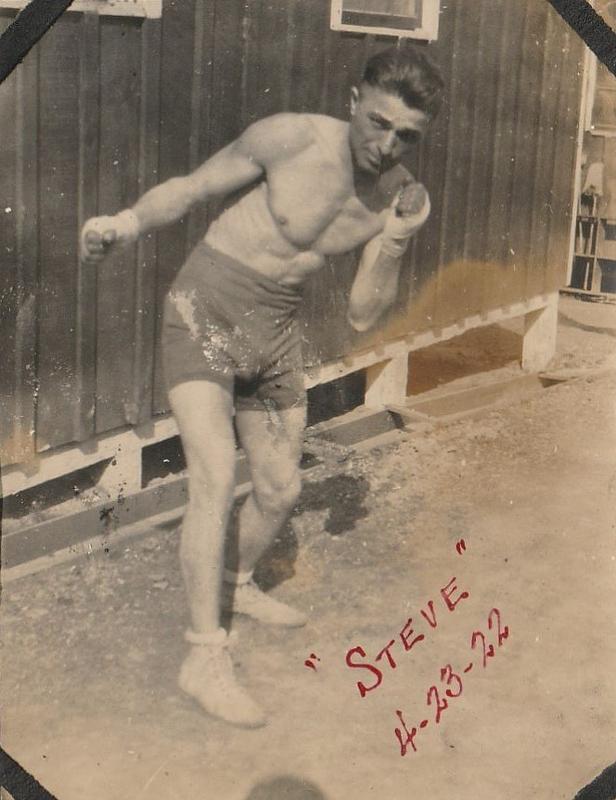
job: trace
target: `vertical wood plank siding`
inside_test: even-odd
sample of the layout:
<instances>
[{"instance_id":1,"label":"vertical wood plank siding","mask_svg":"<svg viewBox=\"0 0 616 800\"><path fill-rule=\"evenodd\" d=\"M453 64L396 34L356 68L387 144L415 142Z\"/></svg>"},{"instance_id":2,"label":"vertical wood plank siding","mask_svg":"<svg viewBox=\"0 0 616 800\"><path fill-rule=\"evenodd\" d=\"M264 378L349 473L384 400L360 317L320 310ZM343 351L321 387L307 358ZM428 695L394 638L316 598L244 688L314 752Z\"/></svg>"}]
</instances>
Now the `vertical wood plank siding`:
<instances>
[{"instance_id":1,"label":"vertical wood plank siding","mask_svg":"<svg viewBox=\"0 0 616 800\"><path fill-rule=\"evenodd\" d=\"M152 410L156 327L155 322L156 300L156 286L157 234L153 232L140 239L137 246L135 314L135 344L132 377L132 393L127 410L127 421L134 423L146 422L151 416ZM148 19L144 24L141 54L141 104L139 122L139 153L138 186L140 195L157 184L159 171L160 70L161 40L160 24Z\"/></svg>"},{"instance_id":2,"label":"vertical wood plank siding","mask_svg":"<svg viewBox=\"0 0 616 800\"><path fill-rule=\"evenodd\" d=\"M97 214L99 198L99 163L98 158L100 142L99 129L100 87L100 56L98 15L89 13L84 16L81 27L79 59L79 152L78 219L79 229L88 218ZM78 261L77 268L78 295L76 341L77 355L77 395L80 399L73 410L75 421L75 437L81 441L87 440L95 431L96 393L96 365L97 321L95 311L97 300L97 269Z\"/></svg>"},{"instance_id":3,"label":"vertical wood plank siding","mask_svg":"<svg viewBox=\"0 0 616 800\"><path fill-rule=\"evenodd\" d=\"M39 176L37 147L38 125L38 58L35 54L24 63L22 72L17 77L17 105L15 117L16 145L17 150L14 212L17 253L16 283L13 294L15 317L14 343L15 409L13 420L13 442L17 450L15 458L27 458L33 454L34 448L35 400L37 392L36 365L36 303L38 276L38 216Z\"/></svg>"},{"instance_id":4,"label":"vertical wood plank siding","mask_svg":"<svg viewBox=\"0 0 616 800\"><path fill-rule=\"evenodd\" d=\"M186 256L221 206L194 209L188 219L145 239L96 270L78 264L76 235L84 219L96 213L116 213L155 183L189 171L263 115L286 110L347 116L349 93L367 56L387 45L388 40L330 32L327 0L165 0L162 21L67 13L0 88L0 232L2 252L0 292L3 356L0 374L0 442L3 464L25 461L34 451L90 439L95 434L149 419L168 409L158 347L163 297ZM354 335L344 320L348 291L355 270L356 254L334 259L306 287L304 322L306 362L327 361L398 335L446 326L463 317L557 288L565 279L583 46L546 2L528 0L451 0L443 5L439 40L427 46L442 66L448 93L444 109L408 166L429 187L434 213L410 250L402 280L401 298L387 323L374 334ZM0 32L10 23L11 14L0 11Z\"/></svg>"},{"instance_id":5,"label":"vertical wood plank siding","mask_svg":"<svg viewBox=\"0 0 616 800\"><path fill-rule=\"evenodd\" d=\"M40 59L39 82L39 166L40 173L39 210L39 256L40 278L38 290L38 374L39 388L36 418L37 444L39 448L53 447L76 439L74 406L79 402L77 372L77 339L78 279L77 254L79 166L79 55L82 18L78 15L69 15L62 23L53 27L38 46Z\"/></svg>"},{"instance_id":6,"label":"vertical wood plank siding","mask_svg":"<svg viewBox=\"0 0 616 800\"><path fill-rule=\"evenodd\" d=\"M3 267L0 271L0 331L3 351L0 388L0 441L7 458L15 458L15 450L13 416L16 412L17 401L16 396L19 386L17 343L16 336L18 301L18 266L19 260L17 228L19 174L23 157L18 148L17 141L21 131L15 115L18 94L16 80L0 85L0 167L2 178L2 192L0 198L0 243ZM7 26L6 22L0 18L0 34Z\"/></svg>"},{"instance_id":7,"label":"vertical wood plank siding","mask_svg":"<svg viewBox=\"0 0 616 800\"><path fill-rule=\"evenodd\" d=\"M118 17L101 17L100 30L101 54L101 88L99 174L99 207L101 213L109 214L133 204L139 193L140 138L140 106L145 101L141 93L141 50L145 37L141 21L131 19L127 22ZM136 316L136 246L118 252L98 271L96 371L97 378L96 433L119 427L135 417L131 403L132 397L134 341Z\"/></svg>"}]
</instances>

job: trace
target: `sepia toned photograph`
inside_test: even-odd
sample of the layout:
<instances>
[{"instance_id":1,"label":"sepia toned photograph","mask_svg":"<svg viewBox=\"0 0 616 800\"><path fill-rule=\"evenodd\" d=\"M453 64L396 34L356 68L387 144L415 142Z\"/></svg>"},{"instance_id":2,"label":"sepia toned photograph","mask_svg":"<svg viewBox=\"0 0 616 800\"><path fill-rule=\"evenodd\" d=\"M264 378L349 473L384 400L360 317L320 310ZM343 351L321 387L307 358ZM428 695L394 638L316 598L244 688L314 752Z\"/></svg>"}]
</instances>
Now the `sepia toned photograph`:
<instances>
[{"instance_id":1,"label":"sepia toned photograph","mask_svg":"<svg viewBox=\"0 0 616 800\"><path fill-rule=\"evenodd\" d=\"M616 578L616 142L616 78L546 0L74 0L0 85L0 558L0 746L56 800L144 800L155 797L230 800L615 800L616 620L611 599ZM15 30L28 2L0 0L0 35ZM616 0L595 0L601 19L616 29ZM0 776L2 798L21 800L21 793Z\"/></svg>"}]
</instances>

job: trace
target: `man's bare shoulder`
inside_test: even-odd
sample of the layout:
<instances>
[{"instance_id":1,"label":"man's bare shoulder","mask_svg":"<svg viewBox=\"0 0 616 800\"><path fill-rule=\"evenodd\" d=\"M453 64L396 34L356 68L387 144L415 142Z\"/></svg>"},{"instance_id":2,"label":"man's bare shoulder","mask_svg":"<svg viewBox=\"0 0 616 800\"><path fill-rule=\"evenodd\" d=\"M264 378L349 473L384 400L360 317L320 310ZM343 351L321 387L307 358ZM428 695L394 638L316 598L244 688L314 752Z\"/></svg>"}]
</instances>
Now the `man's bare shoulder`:
<instances>
[{"instance_id":1,"label":"man's bare shoulder","mask_svg":"<svg viewBox=\"0 0 616 800\"><path fill-rule=\"evenodd\" d=\"M250 125L237 140L235 148L264 165L296 154L308 148L316 139L316 132L308 114L282 112L262 119Z\"/></svg>"},{"instance_id":2,"label":"man's bare shoulder","mask_svg":"<svg viewBox=\"0 0 616 800\"><path fill-rule=\"evenodd\" d=\"M346 144L348 140L348 122L327 115L311 113L293 113L285 112L265 118L262 122L267 124L267 132L275 137L288 142L289 146L299 150L304 149L313 144L320 144L325 139L332 145Z\"/></svg>"},{"instance_id":3,"label":"man's bare shoulder","mask_svg":"<svg viewBox=\"0 0 616 800\"><path fill-rule=\"evenodd\" d=\"M315 136L322 145L325 140L330 147L334 148L336 151L348 148L348 141L349 123L345 121L326 115L318 114L305 114L306 119L313 129Z\"/></svg>"},{"instance_id":4,"label":"man's bare shoulder","mask_svg":"<svg viewBox=\"0 0 616 800\"><path fill-rule=\"evenodd\" d=\"M347 134L350 123L328 115L312 113L305 113L303 115L309 123L324 133Z\"/></svg>"}]
</instances>

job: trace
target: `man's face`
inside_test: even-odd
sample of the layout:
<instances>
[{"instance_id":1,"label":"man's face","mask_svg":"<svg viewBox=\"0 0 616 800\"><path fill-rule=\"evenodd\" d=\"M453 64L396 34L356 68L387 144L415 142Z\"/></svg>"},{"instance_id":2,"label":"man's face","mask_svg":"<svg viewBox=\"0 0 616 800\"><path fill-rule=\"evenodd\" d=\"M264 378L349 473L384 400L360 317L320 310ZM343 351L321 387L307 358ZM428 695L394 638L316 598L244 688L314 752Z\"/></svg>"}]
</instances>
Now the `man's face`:
<instances>
[{"instance_id":1,"label":"man's face","mask_svg":"<svg viewBox=\"0 0 616 800\"><path fill-rule=\"evenodd\" d=\"M418 143L428 126L429 118L423 111L408 107L400 97L364 83L359 91L353 87L351 97L350 146L356 164L363 171L374 174L385 172L399 162Z\"/></svg>"}]
</instances>

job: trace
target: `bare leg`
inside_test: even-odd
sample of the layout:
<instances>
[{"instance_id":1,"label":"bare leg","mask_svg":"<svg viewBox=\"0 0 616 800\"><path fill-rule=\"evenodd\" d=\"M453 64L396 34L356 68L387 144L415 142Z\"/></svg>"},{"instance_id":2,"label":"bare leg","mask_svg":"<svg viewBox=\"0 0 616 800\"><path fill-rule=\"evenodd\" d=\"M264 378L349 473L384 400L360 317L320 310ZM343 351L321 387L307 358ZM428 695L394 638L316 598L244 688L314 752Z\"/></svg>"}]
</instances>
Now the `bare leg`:
<instances>
[{"instance_id":1,"label":"bare leg","mask_svg":"<svg viewBox=\"0 0 616 800\"><path fill-rule=\"evenodd\" d=\"M236 423L241 444L246 454L250 468L253 488L239 514L239 571L252 571L257 561L269 546L287 518L299 496L301 485L299 468L305 423L305 408L303 406L279 412L255 411L242 411L237 414Z\"/></svg>"},{"instance_id":2,"label":"bare leg","mask_svg":"<svg viewBox=\"0 0 616 800\"><path fill-rule=\"evenodd\" d=\"M228 393L219 385L204 381L193 381L176 386L169 394L172 409L179 427L188 468L189 490L189 502L183 519L180 558L194 630L197 634L215 632L220 626L220 593L225 533L233 497L236 455L232 419L232 402Z\"/></svg>"},{"instance_id":3,"label":"bare leg","mask_svg":"<svg viewBox=\"0 0 616 800\"><path fill-rule=\"evenodd\" d=\"M180 687L194 698L209 712L235 724L255 728L265 722L263 712L235 680L232 663L228 651L228 635L220 626L220 599L226 529L233 497L236 452L232 421L232 402L229 393L217 384L205 381L192 381L175 386L170 393L171 406L178 424L187 461L189 480L189 503L183 520L180 556L192 621L192 630L187 632L186 638L193 646L182 666L179 678Z\"/></svg>"},{"instance_id":4,"label":"bare leg","mask_svg":"<svg viewBox=\"0 0 616 800\"><path fill-rule=\"evenodd\" d=\"M289 627L302 626L307 620L305 614L277 601L261 592L250 580L255 564L271 543L290 513L300 493L301 485L299 466L305 421L305 410L303 406L280 412L252 410L238 412L236 420L238 433L249 463L253 487L240 512L238 523L239 554L238 573L226 572L226 579L229 584L235 584L235 589L224 594L225 604L232 607L235 612L246 614L265 623Z\"/></svg>"}]
</instances>

